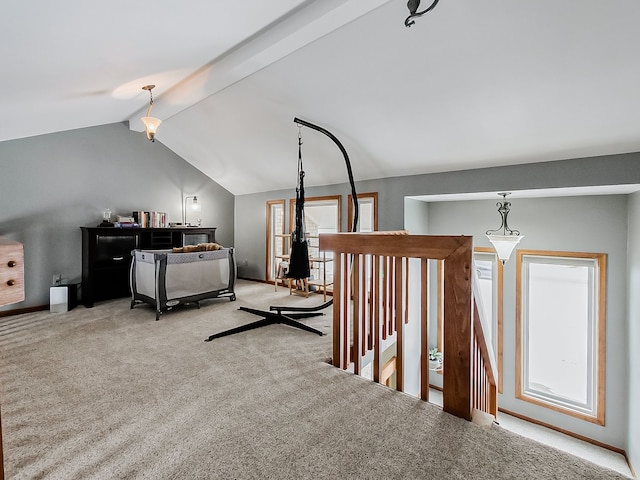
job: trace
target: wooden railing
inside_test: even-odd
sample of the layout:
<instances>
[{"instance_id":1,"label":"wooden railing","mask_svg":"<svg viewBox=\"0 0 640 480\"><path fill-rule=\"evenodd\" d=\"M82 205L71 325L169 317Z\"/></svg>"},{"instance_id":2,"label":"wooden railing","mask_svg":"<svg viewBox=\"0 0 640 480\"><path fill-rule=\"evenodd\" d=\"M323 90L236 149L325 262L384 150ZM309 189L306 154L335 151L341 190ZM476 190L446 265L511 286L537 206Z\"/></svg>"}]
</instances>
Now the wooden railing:
<instances>
[{"instance_id":1,"label":"wooden railing","mask_svg":"<svg viewBox=\"0 0 640 480\"><path fill-rule=\"evenodd\" d=\"M373 351L373 381L380 382L383 368L381 356L384 341L395 341L396 349L395 362L396 390L405 391L405 331L409 321L420 321L419 395L426 402L429 398L428 325L428 259L444 260L444 330L443 409L452 414L470 420L474 408L494 414L497 398L495 369L480 319L476 323L473 313L478 311L473 300L472 279L472 236L428 236L408 235L404 232L377 232L369 234L354 233L320 234L320 250L334 253L333 365L343 369L353 367L354 374L361 374L363 355ZM419 289L415 289L415 281L419 281ZM409 283L410 274L412 279L411 289ZM418 291L418 296L409 294Z\"/></svg>"}]
</instances>

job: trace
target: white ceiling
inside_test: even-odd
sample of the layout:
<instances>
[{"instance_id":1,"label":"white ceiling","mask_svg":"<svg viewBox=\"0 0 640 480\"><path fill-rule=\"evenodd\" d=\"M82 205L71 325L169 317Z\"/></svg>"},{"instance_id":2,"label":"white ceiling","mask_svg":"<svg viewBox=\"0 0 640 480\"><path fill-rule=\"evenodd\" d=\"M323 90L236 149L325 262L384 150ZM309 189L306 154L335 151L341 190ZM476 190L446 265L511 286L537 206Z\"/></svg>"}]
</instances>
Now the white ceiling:
<instances>
[{"instance_id":1,"label":"white ceiling","mask_svg":"<svg viewBox=\"0 0 640 480\"><path fill-rule=\"evenodd\" d=\"M295 187L298 131L292 120L295 116L328 129L342 141L351 158L355 180L640 151L640 3L636 0L541 0L525 2L509 0L441 0L436 8L410 28L403 26L408 12L405 0L245 0L241 2L202 0L139 2L115 0L99 6L82 0L36 1L4 0L0 21L1 59L0 92L0 141L129 120L131 130L140 131L149 96L140 86L155 83L153 115L163 120L157 139L236 195ZM326 136L306 128L302 130L307 185L318 185L347 182L342 154Z\"/></svg>"}]
</instances>

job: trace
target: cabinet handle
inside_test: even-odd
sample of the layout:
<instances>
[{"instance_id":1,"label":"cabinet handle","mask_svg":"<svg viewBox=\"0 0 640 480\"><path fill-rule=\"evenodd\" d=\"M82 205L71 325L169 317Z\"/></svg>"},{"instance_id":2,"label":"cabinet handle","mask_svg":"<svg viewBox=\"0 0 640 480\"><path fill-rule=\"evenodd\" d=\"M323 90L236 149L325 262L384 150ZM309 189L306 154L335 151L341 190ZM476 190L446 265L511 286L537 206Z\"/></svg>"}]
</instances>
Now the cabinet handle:
<instances>
[{"instance_id":1,"label":"cabinet handle","mask_svg":"<svg viewBox=\"0 0 640 480\"><path fill-rule=\"evenodd\" d=\"M16 284L15 280L11 279L6 282L8 286L12 286Z\"/></svg>"},{"instance_id":2,"label":"cabinet handle","mask_svg":"<svg viewBox=\"0 0 640 480\"><path fill-rule=\"evenodd\" d=\"M10 260L12 261L9 261L7 265L11 268L11 267L15 267L17 265L16 261Z\"/></svg>"},{"instance_id":3,"label":"cabinet handle","mask_svg":"<svg viewBox=\"0 0 640 480\"><path fill-rule=\"evenodd\" d=\"M125 258L122 256L118 256L120 257L113 257L113 260L116 261L121 261Z\"/></svg>"}]
</instances>

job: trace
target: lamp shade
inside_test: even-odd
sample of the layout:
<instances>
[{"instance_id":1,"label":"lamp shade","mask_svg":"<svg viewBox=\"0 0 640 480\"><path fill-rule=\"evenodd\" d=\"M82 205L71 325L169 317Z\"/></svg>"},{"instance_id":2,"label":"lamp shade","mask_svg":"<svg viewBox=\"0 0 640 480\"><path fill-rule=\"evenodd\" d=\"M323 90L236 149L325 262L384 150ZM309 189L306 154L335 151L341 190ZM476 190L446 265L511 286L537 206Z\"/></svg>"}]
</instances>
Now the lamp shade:
<instances>
[{"instance_id":1,"label":"lamp shade","mask_svg":"<svg viewBox=\"0 0 640 480\"><path fill-rule=\"evenodd\" d=\"M524 239L524 235L502 235L486 234L487 237L495 249L499 259L504 263L509 260L511 254L516 246L523 237Z\"/></svg>"},{"instance_id":2,"label":"lamp shade","mask_svg":"<svg viewBox=\"0 0 640 480\"><path fill-rule=\"evenodd\" d=\"M147 136L148 139L153 141L158 128L161 123L160 119L153 117L148 116L140 118L144 124Z\"/></svg>"}]
</instances>

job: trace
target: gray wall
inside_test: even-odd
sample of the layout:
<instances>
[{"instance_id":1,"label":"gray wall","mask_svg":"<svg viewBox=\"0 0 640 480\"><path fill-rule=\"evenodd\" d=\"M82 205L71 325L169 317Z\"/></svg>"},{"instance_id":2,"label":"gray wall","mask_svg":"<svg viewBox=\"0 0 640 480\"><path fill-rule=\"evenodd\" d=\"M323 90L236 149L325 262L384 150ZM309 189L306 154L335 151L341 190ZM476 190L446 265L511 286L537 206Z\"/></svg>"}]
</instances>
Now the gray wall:
<instances>
[{"instance_id":1,"label":"gray wall","mask_svg":"<svg viewBox=\"0 0 640 480\"><path fill-rule=\"evenodd\" d=\"M411 234L416 235L429 235L429 204L430 203L410 198L405 198L404 219L404 228L410 231Z\"/></svg>"},{"instance_id":2,"label":"gray wall","mask_svg":"<svg viewBox=\"0 0 640 480\"><path fill-rule=\"evenodd\" d=\"M203 226L217 226L217 240L224 245L232 245L234 236L234 199L232 195L159 142L150 143L143 134L130 131L124 123L113 124L9 141L0 143L0 235L23 243L25 251L25 301L1 309L10 310L49 304L49 289L53 274L59 273L69 280L78 280L81 275L81 226L96 226L102 219L102 211L108 207L116 214L130 214L134 210L154 210L168 212L170 221L181 222L182 194L197 194L203 205Z\"/></svg>"},{"instance_id":3,"label":"gray wall","mask_svg":"<svg viewBox=\"0 0 640 480\"><path fill-rule=\"evenodd\" d=\"M357 193L378 192L378 230L398 230L404 228L405 196L504 191L550 188L609 185L640 184L640 153L618 155L502 167L380 179L357 182ZM295 184L292 189L237 196L235 221L236 249L240 262L239 275L246 278L265 280L265 205L267 200L288 199L295 197ZM342 194L342 230L347 232L347 196L350 192L349 184L343 184L306 188L306 197ZM358 179L358 172L366 169L366 165L359 165L356 159L352 159L354 178ZM337 168L344 168L342 158L327 160ZM314 179L306 177L305 181L310 185Z\"/></svg>"},{"instance_id":4,"label":"gray wall","mask_svg":"<svg viewBox=\"0 0 640 480\"><path fill-rule=\"evenodd\" d=\"M636 472L640 472L640 341L640 212L640 192L629 196L629 203L628 208L629 220L628 265L629 276L628 295L629 301L627 346L628 344L628 377L629 387L628 442L627 451L629 459Z\"/></svg>"}]
</instances>

